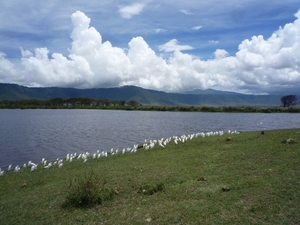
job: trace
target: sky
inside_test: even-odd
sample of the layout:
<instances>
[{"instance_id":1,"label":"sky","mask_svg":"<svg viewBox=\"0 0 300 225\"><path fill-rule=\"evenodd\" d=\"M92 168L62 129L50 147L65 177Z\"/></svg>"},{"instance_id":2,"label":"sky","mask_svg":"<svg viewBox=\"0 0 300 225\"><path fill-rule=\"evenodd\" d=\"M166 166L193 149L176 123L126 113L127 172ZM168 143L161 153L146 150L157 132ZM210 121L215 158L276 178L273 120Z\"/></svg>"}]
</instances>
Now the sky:
<instances>
[{"instance_id":1,"label":"sky","mask_svg":"<svg viewBox=\"0 0 300 225\"><path fill-rule=\"evenodd\" d=\"M126 85L134 85L144 88L168 92L182 92L198 89L212 89L250 94L300 94L300 0L276 0L272 1L252 0L231 0L227 1L215 0L206 1L192 0L142 0L92 0L86 1L78 0L50 1L28 0L0 0L0 83L13 83L30 87L68 87L81 88L119 87Z\"/></svg>"}]
</instances>

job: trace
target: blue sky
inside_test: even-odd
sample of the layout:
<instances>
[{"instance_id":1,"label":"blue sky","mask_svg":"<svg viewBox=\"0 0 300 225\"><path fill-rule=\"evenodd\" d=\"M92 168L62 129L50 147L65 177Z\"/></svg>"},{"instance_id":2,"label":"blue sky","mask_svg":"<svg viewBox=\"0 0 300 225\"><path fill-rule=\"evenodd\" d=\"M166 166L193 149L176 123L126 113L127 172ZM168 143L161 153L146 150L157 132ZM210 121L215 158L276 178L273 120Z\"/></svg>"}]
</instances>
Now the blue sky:
<instances>
[{"instance_id":1,"label":"blue sky","mask_svg":"<svg viewBox=\"0 0 300 225\"><path fill-rule=\"evenodd\" d=\"M85 88L110 87L132 85L169 92L180 92L195 89L203 89L212 88L220 90L228 90L251 94L264 94L283 91L296 92L300 85L300 4L299 0L273 1L271 3L259 0L203 1L192 0L188 1L152 0L136 1L114 0L66 1L8 0L1 0L0 8L0 83L15 83L27 86L51 86Z\"/></svg>"}]
</instances>

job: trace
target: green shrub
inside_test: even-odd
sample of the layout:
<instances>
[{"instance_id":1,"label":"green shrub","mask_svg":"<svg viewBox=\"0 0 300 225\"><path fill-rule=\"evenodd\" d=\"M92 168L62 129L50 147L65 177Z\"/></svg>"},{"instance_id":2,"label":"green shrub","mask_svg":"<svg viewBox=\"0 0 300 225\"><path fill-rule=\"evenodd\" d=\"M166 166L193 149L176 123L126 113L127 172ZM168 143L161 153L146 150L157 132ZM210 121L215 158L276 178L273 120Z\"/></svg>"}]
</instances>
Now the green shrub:
<instances>
[{"instance_id":1,"label":"green shrub","mask_svg":"<svg viewBox=\"0 0 300 225\"><path fill-rule=\"evenodd\" d=\"M98 204L102 204L105 201L112 200L114 196L113 189L106 187L106 180L102 178L95 174L93 170L83 176L85 177L71 179L65 203L65 206L76 207L91 207Z\"/></svg>"},{"instance_id":2,"label":"green shrub","mask_svg":"<svg viewBox=\"0 0 300 225\"><path fill-rule=\"evenodd\" d=\"M157 192L162 191L164 188L164 184L163 182L160 182L152 184L147 184L141 185L138 191L138 192L143 194L146 195L152 195Z\"/></svg>"}]
</instances>

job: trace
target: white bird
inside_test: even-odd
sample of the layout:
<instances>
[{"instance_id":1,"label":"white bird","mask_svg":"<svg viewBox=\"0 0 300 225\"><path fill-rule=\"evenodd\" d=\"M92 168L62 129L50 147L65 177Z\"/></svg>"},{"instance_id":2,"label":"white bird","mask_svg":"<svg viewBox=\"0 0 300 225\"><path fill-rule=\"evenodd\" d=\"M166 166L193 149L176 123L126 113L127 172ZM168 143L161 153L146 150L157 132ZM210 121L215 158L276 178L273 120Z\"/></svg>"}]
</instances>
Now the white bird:
<instances>
[{"instance_id":1,"label":"white bird","mask_svg":"<svg viewBox=\"0 0 300 225\"><path fill-rule=\"evenodd\" d=\"M177 145L178 144L177 139L174 139L175 144Z\"/></svg>"},{"instance_id":2,"label":"white bird","mask_svg":"<svg viewBox=\"0 0 300 225\"><path fill-rule=\"evenodd\" d=\"M14 170L15 172L19 172L20 171L20 167L17 165Z\"/></svg>"},{"instance_id":3,"label":"white bird","mask_svg":"<svg viewBox=\"0 0 300 225\"><path fill-rule=\"evenodd\" d=\"M63 165L63 163L59 163L61 164L58 164L58 168L61 168Z\"/></svg>"},{"instance_id":4,"label":"white bird","mask_svg":"<svg viewBox=\"0 0 300 225\"><path fill-rule=\"evenodd\" d=\"M52 162L51 162L46 166L44 166L45 169L49 169L52 165Z\"/></svg>"},{"instance_id":5,"label":"white bird","mask_svg":"<svg viewBox=\"0 0 300 225\"><path fill-rule=\"evenodd\" d=\"M4 175L4 171L0 171L0 176L3 176Z\"/></svg>"},{"instance_id":6,"label":"white bird","mask_svg":"<svg viewBox=\"0 0 300 225\"><path fill-rule=\"evenodd\" d=\"M150 143L150 148L152 149L155 145L155 143L153 142Z\"/></svg>"},{"instance_id":7,"label":"white bird","mask_svg":"<svg viewBox=\"0 0 300 225\"><path fill-rule=\"evenodd\" d=\"M31 162L33 161L29 161L28 164L28 166L35 166L36 168L37 164Z\"/></svg>"},{"instance_id":8,"label":"white bird","mask_svg":"<svg viewBox=\"0 0 300 225\"><path fill-rule=\"evenodd\" d=\"M31 168L31 172L35 171L37 167L36 166L32 166Z\"/></svg>"},{"instance_id":9,"label":"white bird","mask_svg":"<svg viewBox=\"0 0 300 225\"><path fill-rule=\"evenodd\" d=\"M68 153L66 156L66 161L69 161L70 157L70 155Z\"/></svg>"},{"instance_id":10,"label":"white bird","mask_svg":"<svg viewBox=\"0 0 300 225\"><path fill-rule=\"evenodd\" d=\"M161 143L163 142L159 141L159 146L163 147L164 148L166 147Z\"/></svg>"},{"instance_id":11,"label":"white bird","mask_svg":"<svg viewBox=\"0 0 300 225\"><path fill-rule=\"evenodd\" d=\"M11 163L8 167L7 171L10 171L12 166L12 165Z\"/></svg>"}]
</instances>

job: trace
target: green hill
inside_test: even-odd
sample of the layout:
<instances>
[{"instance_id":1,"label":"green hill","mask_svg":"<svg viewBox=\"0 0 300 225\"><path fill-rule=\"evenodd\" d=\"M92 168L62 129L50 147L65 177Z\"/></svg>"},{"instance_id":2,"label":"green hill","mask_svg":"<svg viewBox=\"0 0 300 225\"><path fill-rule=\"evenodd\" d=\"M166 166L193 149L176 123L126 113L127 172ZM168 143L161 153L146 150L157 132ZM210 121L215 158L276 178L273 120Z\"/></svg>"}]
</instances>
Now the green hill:
<instances>
[{"instance_id":1,"label":"green hill","mask_svg":"<svg viewBox=\"0 0 300 225\"><path fill-rule=\"evenodd\" d=\"M211 106L278 106L281 104L279 95L248 95L231 92L225 92L213 90L212 89L195 92L189 92L184 94L180 93L169 93L140 88L135 86L127 86L111 88L78 89L72 88L45 87L45 88L26 87L14 84L8 84L0 83L0 100L38 99L69 98L81 97L97 99L103 99L129 101L133 100L145 105L189 105L202 106L204 105Z\"/></svg>"}]
</instances>

